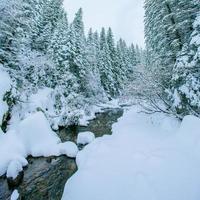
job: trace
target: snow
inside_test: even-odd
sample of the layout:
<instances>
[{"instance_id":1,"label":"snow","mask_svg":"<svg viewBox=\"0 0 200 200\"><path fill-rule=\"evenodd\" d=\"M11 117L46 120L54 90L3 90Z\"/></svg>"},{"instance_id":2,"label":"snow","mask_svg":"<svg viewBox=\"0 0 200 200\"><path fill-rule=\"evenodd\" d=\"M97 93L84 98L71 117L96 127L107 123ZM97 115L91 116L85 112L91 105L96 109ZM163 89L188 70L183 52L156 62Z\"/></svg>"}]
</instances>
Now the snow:
<instances>
[{"instance_id":1,"label":"snow","mask_svg":"<svg viewBox=\"0 0 200 200\"><path fill-rule=\"evenodd\" d=\"M113 125L113 135L98 138L78 153L76 160L78 167L77 173L66 183L63 195L62 200L123 200L121 199L130 200L180 200L200 200L200 195L199 187L200 183L200 175L199 171L200 165L200 158L199 154L200 148L200 119L193 116L186 116L181 124L177 119L162 114L146 115L138 112L140 108L132 107L117 123Z\"/></svg>"},{"instance_id":2,"label":"snow","mask_svg":"<svg viewBox=\"0 0 200 200\"><path fill-rule=\"evenodd\" d=\"M15 179L22 170L23 172L23 167L21 163L19 161L15 160L14 160L9 163L6 176L8 177L6 178L11 178Z\"/></svg>"},{"instance_id":3,"label":"snow","mask_svg":"<svg viewBox=\"0 0 200 200\"><path fill-rule=\"evenodd\" d=\"M23 158L27 156L23 143L17 135L15 131L10 131L5 134L1 135L0 136L0 176L6 173L9 163L13 160L21 160L21 156Z\"/></svg>"},{"instance_id":4,"label":"snow","mask_svg":"<svg viewBox=\"0 0 200 200\"><path fill-rule=\"evenodd\" d=\"M56 133L52 131L48 122L46 118L42 112L37 112L33 114L32 114L21 122L19 125L17 130L18 134L22 141L25 146L26 152L30 155L37 157L41 156L45 156L45 157L53 155L59 155L59 152L57 148L57 144L60 143L60 140Z\"/></svg>"},{"instance_id":5,"label":"snow","mask_svg":"<svg viewBox=\"0 0 200 200\"><path fill-rule=\"evenodd\" d=\"M94 133L90 132L81 132L80 134L79 132L77 139L77 143L80 144L85 145L91 143L95 138L95 137Z\"/></svg>"},{"instance_id":6,"label":"snow","mask_svg":"<svg viewBox=\"0 0 200 200\"><path fill-rule=\"evenodd\" d=\"M10 124L8 128L15 129L22 120L26 118L31 114L29 113L34 113L38 111L40 111L44 112L50 124L53 126L55 121L57 120L55 111L54 107L55 101L53 93L53 89L52 89L45 87L44 88L38 89L38 91L36 93L32 94L27 94L31 96L26 97L28 96L26 94L22 94L21 99L23 103L15 105L15 106L12 110ZM58 126L56 122L55 129L58 129ZM54 119L54 121L51 120Z\"/></svg>"},{"instance_id":7,"label":"snow","mask_svg":"<svg viewBox=\"0 0 200 200\"><path fill-rule=\"evenodd\" d=\"M53 101L52 100L52 95L53 89L49 88L42 88L44 89L39 89L37 92L37 93L31 95L29 99L30 104L29 107L32 108L39 108L45 111L49 110L53 112L52 109L54 105Z\"/></svg>"},{"instance_id":8,"label":"snow","mask_svg":"<svg viewBox=\"0 0 200 200\"><path fill-rule=\"evenodd\" d=\"M75 144L71 142L61 143L60 138L56 134L50 127L49 123L45 116L43 112L35 112L37 113L32 113L19 123L18 126L14 126L14 129L10 129L6 134L0 135L0 176L7 172L7 177L16 178L18 174L28 163L25 158L29 155L36 157L45 156L43 157L53 156L66 155L70 157L75 157L78 152L78 148Z\"/></svg>"},{"instance_id":9,"label":"snow","mask_svg":"<svg viewBox=\"0 0 200 200\"><path fill-rule=\"evenodd\" d=\"M12 194L11 197L11 199L9 200L17 200L19 198L19 194L18 190L15 189Z\"/></svg>"},{"instance_id":10,"label":"snow","mask_svg":"<svg viewBox=\"0 0 200 200\"><path fill-rule=\"evenodd\" d=\"M110 101L109 101L106 103L100 103L97 105L90 105L89 108L89 112L85 112L85 110L81 110L81 112L80 110L81 116L79 120L79 125L83 126L87 126L89 122L90 121L96 118L96 113L100 113L104 112L105 109L110 109L119 108L120 106L119 100L118 99L114 99Z\"/></svg>"},{"instance_id":11,"label":"snow","mask_svg":"<svg viewBox=\"0 0 200 200\"><path fill-rule=\"evenodd\" d=\"M67 142L63 143L60 143L59 146L59 150L61 155L67 155L68 157L75 158L78 152L78 148L76 144L72 142Z\"/></svg>"},{"instance_id":12,"label":"snow","mask_svg":"<svg viewBox=\"0 0 200 200\"><path fill-rule=\"evenodd\" d=\"M11 89L11 81L10 77L6 71L5 71L1 65L0 63L0 125L1 125L3 118L4 114L8 111L8 105L3 100L5 93Z\"/></svg>"}]
</instances>

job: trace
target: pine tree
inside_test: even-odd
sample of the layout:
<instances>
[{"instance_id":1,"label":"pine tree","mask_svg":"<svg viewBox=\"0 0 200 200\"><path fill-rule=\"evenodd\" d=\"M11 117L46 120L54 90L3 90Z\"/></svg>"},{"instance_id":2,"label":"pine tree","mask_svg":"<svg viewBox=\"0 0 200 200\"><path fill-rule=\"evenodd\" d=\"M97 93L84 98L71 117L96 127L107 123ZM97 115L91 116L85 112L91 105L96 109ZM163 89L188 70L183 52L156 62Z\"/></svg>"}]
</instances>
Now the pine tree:
<instances>
[{"instance_id":1,"label":"pine tree","mask_svg":"<svg viewBox=\"0 0 200 200\"><path fill-rule=\"evenodd\" d=\"M106 95L101 83L100 73L98 68L99 52L99 47L98 34L97 32L93 33L92 30L93 29L90 29L88 34L87 41L87 46L86 53L88 64L88 73L86 74L87 86L87 92L88 90L87 96L88 98L92 98L93 101L104 101L106 97Z\"/></svg>"},{"instance_id":2,"label":"pine tree","mask_svg":"<svg viewBox=\"0 0 200 200\"><path fill-rule=\"evenodd\" d=\"M192 25L200 8L199 2L195 0L188 1L184 0L164 0L166 1L145 0L145 30L147 49L148 56L147 60L149 67L148 68L154 83L152 86L152 91L156 91L160 99L164 99L165 104L167 97L166 91L171 87L170 96L173 100L173 103L167 103L168 107L180 115L182 113L189 113L188 105L191 111L193 106L191 102L193 97L189 98L180 88L184 88L186 85L192 88L192 82L197 80L193 74L188 68L190 61L192 52L190 43L191 35L194 31L194 27Z\"/></svg>"},{"instance_id":3,"label":"pine tree","mask_svg":"<svg viewBox=\"0 0 200 200\"><path fill-rule=\"evenodd\" d=\"M193 24L193 31L190 37L190 41L188 45L183 48L178 57L173 72L173 78L171 83L171 87L169 93L170 101L171 99L172 109L181 117L189 114L193 114L199 116L200 114L200 106L199 102L200 96L200 59L199 55L200 51L199 48L200 42L200 12L196 18L195 22Z\"/></svg>"},{"instance_id":4,"label":"pine tree","mask_svg":"<svg viewBox=\"0 0 200 200\"><path fill-rule=\"evenodd\" d=\"M115 88L114 84L112 68L112 63L111 58L109 52L109 47L107 43L107 40L105 30L106 29L102 28L100 36L100 53L99 66L98 66L100 73L101 78L101 82L104 88L104 89L107 93L110 99L113 95L114 97L115 92Z\"/></svg>"},{"instance_id":5,"label":"pine tree","mask_svg":"<svg viewBox=\"0 0 200 200\"><path fill-rule=\"evenodd\" d=\"M69 30L68 29L68 22L67 17L65 12L63 10L63 14L62 16L58 21L56 27L54 28L54 32L52 37L48 48L48 52L51 56L54 61L56 68L55 66L54 73L52 79L52 86L54 87L57 85L64 85L66 82L66 78L65 76L68 72L69 74L69 66L68 61L69 47L67 46L69 38L68 37Z\"/></svg>"},{"instance_id":6,"label":"pine tree","mask_svg":"<svg viewBox=\"0 0 200 200\"><path fill-rule=\"evenodd\" d=\"M132 66L136 66L138 63L138 59L136 54L136 50L134 44L130 44L132 45L129 47L129 55L131 63Z\"/></svg>"},{"instance_id":7,"label":"pine tree","mask_svg":"<svg viewBox=\"0 0 200 200\"><path fill-rule=\"evenodd\" d=\"M114 83L113 83L114 85L113 96L116 97L119 95L121 87L118 78L119 80L119 74L118 76L119 69L119 65L118 67L116 60L117 62L117 54L114 38L114 36L111 28L109 27L107 34L107 45L108 43L109 56L111 60L111 67L113 68L111 68L113 75L113 79Z\"/></svg>"},{"instance_id":8,"label":"pine tree","mask_svg":"<svg viewBox=\"0 0 200 200\"><path fill-rule=\"evenodd\" d=\"M39 0L39 17L37 20L37 25L34 31L35 31L33 38L33 48L37 50L39 50L45 52L47 49L53 33L54 29L55 28L58 21L58 19L60 19L62 15L62 8L63 0L49 0L45 1L43 0Z\"/></svg>"}]
</instances>

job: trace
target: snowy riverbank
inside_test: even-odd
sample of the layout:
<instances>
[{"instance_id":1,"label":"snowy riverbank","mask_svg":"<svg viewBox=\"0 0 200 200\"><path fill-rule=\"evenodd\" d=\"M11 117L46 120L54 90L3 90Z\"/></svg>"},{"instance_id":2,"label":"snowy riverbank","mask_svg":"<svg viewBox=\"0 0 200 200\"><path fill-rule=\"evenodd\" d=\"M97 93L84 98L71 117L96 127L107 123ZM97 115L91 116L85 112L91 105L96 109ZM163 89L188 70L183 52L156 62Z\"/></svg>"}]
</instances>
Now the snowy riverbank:
<instances>
[{"instance_id":1,"label":"snowy riverbank","mask_svg":"<svg viewBox=\"0 0 200 200\"><path fill-rule=\"evenodd\" d=\"M113 127L113 135L99 138L79 152L76 158L78 166L78 171L66 184L62 200L120 200L124 199L129 200L182 200L200 200L200 194L199 189L200 181L200 177L199 173L200 165L200 158L199 154L200 150L200 119L192 116L185 117L182 123L173 118L168 117L163 114L146 115L137 113L138 107L132 107Z\"/></svg>"}]
</instances>

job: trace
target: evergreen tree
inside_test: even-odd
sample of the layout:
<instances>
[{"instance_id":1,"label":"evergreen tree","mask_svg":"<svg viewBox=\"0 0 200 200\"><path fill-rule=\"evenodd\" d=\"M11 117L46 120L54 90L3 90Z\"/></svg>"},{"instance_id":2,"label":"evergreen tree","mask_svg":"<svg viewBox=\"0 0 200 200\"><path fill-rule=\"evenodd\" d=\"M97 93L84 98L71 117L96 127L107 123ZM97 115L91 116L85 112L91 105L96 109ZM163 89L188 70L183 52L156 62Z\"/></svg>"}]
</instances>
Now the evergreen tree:
<instances>
[{"instance_id":1,"label":"evergreen tree","mask_svg":"<svg viewBox=\"0 0 200 200\"><path fill-rule=\"evenodd\" d=\"M147 50L148 58L147 57L148 70L150 73L154 83L152 86L152 91L157 91L159 98L163 100L172 111L178 113L178 115L190 113L189 110L196 110L196 109L192 102L194 97L189 98L187 92L183 92L183 88L189 88L194 88L193 83L196 82L194 85L198 85L196 77L191 70L188 70L190 59L193 60L190 54L195 54L196 50L193 53L191 42L192 38L191 34L194 34L194 29L193 23L197 14L200 9L200 5L198 1L194 0L189 1L181 0L163 0L165 1L145 0L145 30ZM170 88L170 94L171 99L168 103L166 91L169 91L168 88ZM196 89L192 89L194 94L198 93Z\"/></svg>"},{"instance_id":2,"label":"evergreen tree","mask_svg":"<svg viewBox=\"0 0 200 200\"><path fill-rule=\"evenodd\" d=\"M98 34L97 32L93 33L92 30L93 29L90 29L88 34L87 41L87 46L86 53L88 64L88 73L86 74L87 86L88 93L88 97L93 99L93 101L96 100L100 101L105 100L106 96L105 92L101 84L101 82L100 73L98 68L99 52L99 47Z\"/></svg>"},{"instance_id":3,"label":"evergreen tree","mask_svg":"<svg viewBox=\"0 0 200 200\"><path fill-rule=\"evenodd\" d=\"M174 67L173 74L173 78L171 84L171 88L169 94L173 110L181 117L189 114L193 114L199 116L200 114L200 106L199 102L200 96L200 56L199 58L200 52L199 46L200 44L200 12L197 16L195 21L193 25L193 31L190 37L190 43L186 46L183 49L177 57L177 61Z\"/></svg>"},{"instance_id":4,"label":"evergreen tree","mask_svg":"<svg viewBox=\"0 0 200 200\"><path fill-rule=\"evenodd\" d=\"M112 63L111 58L109 52L109 47L107 41L105 30L106 29L102 28L100 36L100 53L99 66L98 66L100 73L101 78L101 82L103 86L109 97L110 98L115 95L115 89L113 75L112 67Z\"/></svg>"},{"instance_id":5,"label":"evergreen tree","mask_svg":"<svg viewBox=\"0 0 200 200\"><path fill-rule=\"evenodd\" d=\"M130 44L132 45L129 47L129 55L131 63L132 66L136 66L138 63L138 59L136 54L136 50L134 44Z\"/></svg>"}]
</instances>

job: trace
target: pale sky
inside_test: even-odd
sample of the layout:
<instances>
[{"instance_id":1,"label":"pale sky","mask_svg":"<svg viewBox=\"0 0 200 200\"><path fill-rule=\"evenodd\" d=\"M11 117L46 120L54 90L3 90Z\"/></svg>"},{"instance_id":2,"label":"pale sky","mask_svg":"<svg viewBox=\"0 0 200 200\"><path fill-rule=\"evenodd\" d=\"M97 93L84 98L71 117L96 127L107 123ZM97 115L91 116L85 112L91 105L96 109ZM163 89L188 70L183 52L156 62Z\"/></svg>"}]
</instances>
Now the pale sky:
<instances>
[{"instance_id":1,"label":"pale sky","mask_svg":"<svg viewBox=\"0 0 200 200\"><path fill-rule=\"evenodd\" d=\"M86 33L91 26L95 30L99 30L103 27L111 27L117 39L121 37L126 40L128 44L132 43L140 45L142 47L144 47L144 30L143 19L144 13L143 4L143 0L64 0L64 6L68 14L69 21L72 21L75 13L82 6L84 14L84 21Z\"/></svg>"}]
</instances>

